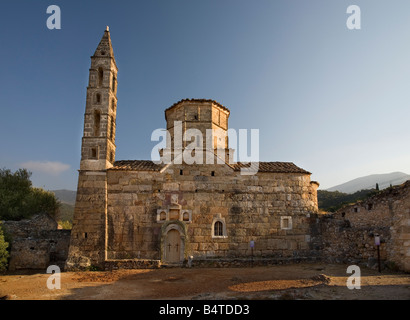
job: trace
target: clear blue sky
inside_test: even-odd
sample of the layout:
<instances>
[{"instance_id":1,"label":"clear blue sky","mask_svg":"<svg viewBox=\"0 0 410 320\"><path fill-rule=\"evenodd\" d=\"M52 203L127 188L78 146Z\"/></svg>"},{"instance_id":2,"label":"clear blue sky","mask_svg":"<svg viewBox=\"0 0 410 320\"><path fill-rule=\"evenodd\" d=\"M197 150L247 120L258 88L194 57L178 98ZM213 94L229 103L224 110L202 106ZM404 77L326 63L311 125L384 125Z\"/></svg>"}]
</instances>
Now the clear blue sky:
<instances>
[{"instance_id":1,"label":"clear blue sky","mask_svg":"<svg viewBox=\"0 0 410 320\"><path fill-rule=\"evenodd\" d=\"M280 0L213 0L79 1L3 0L0 5L0 71L0 167L15 169L25 166L33 172L33 184L48 189L76 189L90 57L94 52L108 24L118 67L117 160L136 159L150 159L151 149L158 143L150 141L152 131L165 126L164 109L183 98L204 98L216 100L231 110L230 127L236 129L260 129L260 161L289 161L313 173L312 179L321 182L321 188L327 188L364 175L400 171L410 174L410 1L352 0ZM347 7L352 4L360 5L362 30L350 30L346 27ZM61 6L62 30L48 30L46 8L53 4Z\"/></svg>"}]
</instances>

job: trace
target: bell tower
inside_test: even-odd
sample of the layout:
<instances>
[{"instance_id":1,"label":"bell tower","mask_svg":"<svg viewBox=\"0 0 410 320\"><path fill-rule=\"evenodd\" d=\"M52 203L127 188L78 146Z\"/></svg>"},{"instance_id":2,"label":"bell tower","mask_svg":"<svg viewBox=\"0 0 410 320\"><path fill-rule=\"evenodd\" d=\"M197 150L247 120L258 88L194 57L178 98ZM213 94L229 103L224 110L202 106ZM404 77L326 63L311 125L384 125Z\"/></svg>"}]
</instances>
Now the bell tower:
<instances>
[{"instance_id":1,"label":"bell tower","mask_svg":"<svg viewBox=\"0 0 410 320\"><path fill-rule=\"evenodd\" d=\"M91 266L97 266L103 269L107 254L107 170L113 166L115 159L115 132L117 97L117 76L118 70L115 60L108 26L94 54L91 58L91 67L89 71L89 83L87 89L86 105L84 119L84 132L82 140L81 157L76 200L68 258L66 262L66 270L86 269Z\"/></svg>"},{"instance_id":2,"label":"bell tower","mask_svg":"<svg viewBox=\"0 0 410 320\"><path fill-rule=\"evenodd\" d=\"M114 56L110 35L108 26L94 54L91 58L91 67L89 73L89 84L87 88L86 108L84 119L84 132L82 140L81 160L80 167L81 170L104 170L112 167L115 160L115 126L116 120L117 92L117 78L118 70Z\"/></svg>"}]
</instances>

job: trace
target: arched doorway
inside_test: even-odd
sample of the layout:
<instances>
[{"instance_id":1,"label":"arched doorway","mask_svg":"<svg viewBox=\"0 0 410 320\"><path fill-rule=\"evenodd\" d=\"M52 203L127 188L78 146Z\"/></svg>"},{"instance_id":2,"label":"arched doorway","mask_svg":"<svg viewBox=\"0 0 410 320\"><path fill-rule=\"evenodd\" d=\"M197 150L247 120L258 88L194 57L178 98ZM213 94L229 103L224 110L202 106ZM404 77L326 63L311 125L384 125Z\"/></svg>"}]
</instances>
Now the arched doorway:
<instances>
[{"instance_id":1,"label":"arched doorway","mask_svg":"<svg viewBox=\"0 0 410 320\"><path fill-rule=\"evenodd\" d=\"M165 222L162 227L161 236L161 259L164 263L175 264L179 264L183 262L186 256L185 249L185 243L187 239L186 234L186 227L184 223L179 221L173 221L171 222Z\"/></svg>"},{"instance_id":2,"label":"arched doorway","mask_svg":"<svg viewBox=\"0 0 410 320\"><path fill-rule=\"evenodd\" d=\"M172 263L179 263L181 260L181 237L179 231L172 229L173 230L169 230L166 236L164 250L165 248L165 262Z\"/></svg>"}]
</instances>

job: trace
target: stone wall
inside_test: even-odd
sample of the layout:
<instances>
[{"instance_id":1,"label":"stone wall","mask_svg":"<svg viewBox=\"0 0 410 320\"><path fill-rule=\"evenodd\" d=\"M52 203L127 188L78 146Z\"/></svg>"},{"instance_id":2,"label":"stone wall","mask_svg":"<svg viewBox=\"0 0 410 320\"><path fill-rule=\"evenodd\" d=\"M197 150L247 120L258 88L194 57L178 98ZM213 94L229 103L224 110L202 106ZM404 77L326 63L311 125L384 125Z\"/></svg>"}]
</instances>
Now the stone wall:
<instances>
[{"instance_id":1,"label":"stone wall","mask_svg":"<svg viewBox=\"0 0 410 320\"><path fill-rule=\"evenodd\" d=\"M375 246L374 235L379 234L382 240L380 248L381 257L382 261L387 259L386 242L390 241L390 232L389 227L374 225L362 226L358 227L351 224L349 220L345 219L338 219L331 215L325 215L320 220L320 240L322 244L322 254L323 260L332 263L347 263L351 264L360 263L366 263L377 258L377 247Z\"/></svg>"},{"instance_id":2,"label":"stone wall","mask_svg":"<svg viewBox=\"0 0 410 320\"><path fill-rule=\"evenodd\" d=\"M190 220L182 223L186 226L184 237L185 244L184 259L193 254L194 259L249 257L251 252L250 241L254 241L253 253L255 257L296 258L312 255L310 241L310 215L317 211L315 194L317 185L311 186L309 174L275 173L265 173L261 172L254 176L243 176L224 165L174 165L163 172L139 172L108 170L107 221L108 244L107 259L162 259L164 230L163 225L169 221L157 221L158 210L167 210L175 203L180 209L189 211L191 215ZM215 220L224 222L226 234L217 237L213 236L213 224ZM287 228L283 226L283 218L289 219Z\"/></svg>"},{"instance_id":3,"label":"stone wall","mask_svg":"<svg viewBox=\"0 0 410 320\"><path fill-rule=\"evenodd\" d=\"M70 230L57 230L57 224L55 220L46 214L39 214L28 220L16 221L7 221L3 222L3 226L7 234L11 239L11 248L9 264L9 270L30 269L41 269L45 270L50 265L57 265L63 269L68 253L70 238Z\"/></svg>"},{"instance_id":4,"label":"stone wall","mask_svg":"<svg viewBox=\"0 0 410 320\"><path fill-rule=\"evenodd\" d=\"M125 259L123 260L106 260L104 264L104 270L109 271L121 269L156 269L161 267L161 261L159 260L137 259Z\"/></svg>"},{"instance_id":5,"label":"stone wall","mask_svg":"<svg viewBox=\"0 0 410 320\"><path fill-rule=\"evenodd\" d=\"M80 264L85 268L93 265L102 267L106 257L106 248L105 237L106 231L107 181L105 172L96 172L80 171L78 185L75 210L74 209L73 227L71 233L71 238L69 252L69 258L66 264L66 269L76 269L76 265Z\"/></svg>"},{"instance_id":6,"label":"stone wall","mask_svg":"<svg viewBox=\"0 0 410 320\"><path fill-rule=\"evenodd\" d=\"M343 262L368 262L372 265L377 257L374 235L379 234L381 238L380 252L381 258L384 262L392 263L398 268L405 271L410 271L410 180L403 184L380 192L364 201L360 201L354 204L346 206L334 213L323 216L320 220L320 230L317 241L322 243L323 257L326 261Z\"/></svg>"},{"instance_id":7,"label":"stone wall","mask_svg":"<svg viewBox=\"0 0 410 320\"><path fill-rule=\"evenodd\" d=\"M410 272L410 180L401 186L403 187L398 187L390 191L392 199L391 205L393 214L391 229L391 241L389 242L388 259L393 262L401 269Z\"/></svg>"}]
</instances>

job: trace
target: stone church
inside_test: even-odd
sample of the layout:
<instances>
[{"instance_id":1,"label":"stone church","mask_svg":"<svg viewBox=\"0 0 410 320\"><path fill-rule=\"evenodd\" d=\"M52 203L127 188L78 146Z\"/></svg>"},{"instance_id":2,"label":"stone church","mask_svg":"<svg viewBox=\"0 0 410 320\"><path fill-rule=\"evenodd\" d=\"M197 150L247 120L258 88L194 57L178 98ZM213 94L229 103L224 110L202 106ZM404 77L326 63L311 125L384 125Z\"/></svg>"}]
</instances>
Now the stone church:
<instances>
[{"instance_id":1,"label":"stone church","mask_svg":"<svg viewBox=\"0 0 410 320\"><path fill-rule=\"evenodd\" d=\"M188 261L199 264L209 261L226 261L254 259L293 259L311 256L313 247L311 238L312 222L318 211L317 196L318 183L310 180L310 173L290 162L258 162L258 173L251 175L240 174L246 164L229 161L216 161L221 150L231 159L234 150L229 149L226 135L230 110L216 101L205 99L187 99L177 102L165 110L167 129L171 133L169 149L176 144L172 133L175 122L181 123L184 132L193 128L200 130L204 136L207 130L212 129L214 133L210 140L215 142L212 148L203 146L206 159L215 158L215 163L189 164L182 162L172 151L170 164L143 160L115 160L116 146L115 141L117 105L117 68L108 26L91 60L87 91L77 195L68 259L66 265L68 270L92 266L104 268L111 264L137 266L182 265Z\"/></svg>"}]
</instances>

